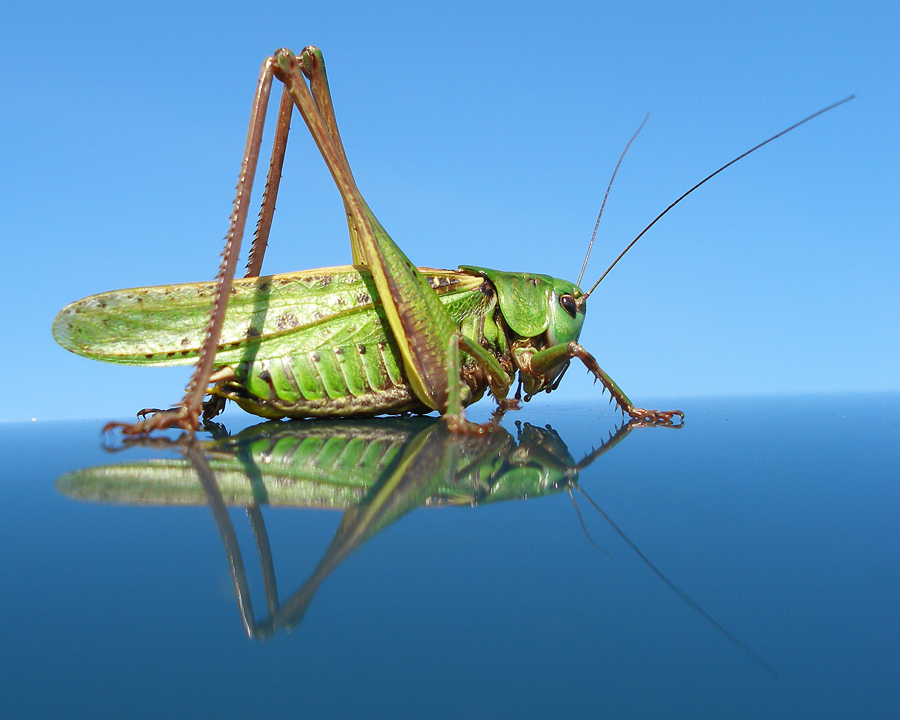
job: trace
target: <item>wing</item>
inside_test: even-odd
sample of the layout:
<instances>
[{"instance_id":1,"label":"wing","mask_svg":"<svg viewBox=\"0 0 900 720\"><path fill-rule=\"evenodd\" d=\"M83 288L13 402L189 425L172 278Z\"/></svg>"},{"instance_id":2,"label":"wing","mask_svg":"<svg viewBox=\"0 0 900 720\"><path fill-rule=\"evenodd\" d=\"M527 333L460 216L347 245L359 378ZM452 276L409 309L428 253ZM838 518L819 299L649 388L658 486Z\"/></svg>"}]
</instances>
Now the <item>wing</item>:
<instances>
[{"instance_id":1,"label":"wing","mask_svg":"<svg viewBox=\"0 0 900 720\"><path fill-rule=\"evenodd\" d=\"M354 336L350 342L361 342L368 334L385 332L377 318L383 315L371 273L365 268L342 266L272 276L235 280L217 353L217 364L241 361L249 347L298 335L317 336L321 342L333 342L335 333ZM79 300L60 311L53 323L53 335L59 344L74 353L97 360L121 364L162 365L193 364L200 353L215 289L214 282L116 290ZM483 279L471 273L422 268L422 272L445 301L481 286Z\"/></svg>"}]
</instances>

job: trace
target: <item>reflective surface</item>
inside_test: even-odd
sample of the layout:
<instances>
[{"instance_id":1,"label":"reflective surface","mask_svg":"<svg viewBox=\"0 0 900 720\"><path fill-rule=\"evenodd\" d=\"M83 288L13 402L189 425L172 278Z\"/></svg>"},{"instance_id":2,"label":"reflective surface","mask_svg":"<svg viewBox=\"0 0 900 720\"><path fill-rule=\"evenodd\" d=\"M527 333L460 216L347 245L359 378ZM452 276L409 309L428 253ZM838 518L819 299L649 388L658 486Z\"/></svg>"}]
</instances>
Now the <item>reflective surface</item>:
<instances>
[{"instance_id":1,"label":"reflective surface","mask_svg":"<svg viewBox=\"0 0 900 720\"><path fill-rule=\"evenodd\" d=\"M99 423L0 425L4 470L0 484L0 608L4 622L0 692L8 717L231 717L275 715L395 717L894 717L900 701L900 487L900 395L683 401L687 422L683 430L617 427L618 417L600 410L535 403L509 418L490 442L448 440L440 423L408 421L273 424L238 432L253 421L242 414L224 416L233 435L187 448L132 447L111 455L100 447Z\"/></svg>"}]
</instances>

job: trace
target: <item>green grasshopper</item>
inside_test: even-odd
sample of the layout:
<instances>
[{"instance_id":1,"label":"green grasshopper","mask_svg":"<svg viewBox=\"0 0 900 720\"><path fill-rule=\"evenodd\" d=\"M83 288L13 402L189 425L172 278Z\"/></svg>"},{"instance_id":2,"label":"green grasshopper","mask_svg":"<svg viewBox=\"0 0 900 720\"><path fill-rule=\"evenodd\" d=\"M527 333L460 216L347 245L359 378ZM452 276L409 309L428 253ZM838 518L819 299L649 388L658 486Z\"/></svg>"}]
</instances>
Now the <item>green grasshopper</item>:
<instances>
[{"instance_id":1,"label":"green grasshopper","mask_svg":"<svg viewBox=\"0 0 900 720\"><path fill-rule=\"evenodd\" d=\"M385 414L440 412L453 430L483 432L492 426L475 426L464 420L463 408L491 391L501 413L540 392L555 390L572 359L580 359L623 413L645 424L672 425L683 412L639 409L578 342L585 315L587 298L600 281L585 294L576 284L542 275L504 272L465 265L455 271L415 268L377 220L357 188L340 139L321 51L309 46L299 56L283 48L264 62L252 107L249 130L220 271L215 282L121 290L89 297L65 307L54 320L53 335L59 344L77 354L107 362L150 365L197 364L180 407L164 411L143 411L135 424L110 423L129 436L175 427L191 431L220 412L228 398L248 412L267 418L364 417ZM293 106L297 106L340 192L348 221L353 265L264 277L259 275L273 217ZM262 206L244 279L234 280L273 77L284 83ZM507 397L517 371L520 382L514 399Z\"/></svg>"}]
</instances>

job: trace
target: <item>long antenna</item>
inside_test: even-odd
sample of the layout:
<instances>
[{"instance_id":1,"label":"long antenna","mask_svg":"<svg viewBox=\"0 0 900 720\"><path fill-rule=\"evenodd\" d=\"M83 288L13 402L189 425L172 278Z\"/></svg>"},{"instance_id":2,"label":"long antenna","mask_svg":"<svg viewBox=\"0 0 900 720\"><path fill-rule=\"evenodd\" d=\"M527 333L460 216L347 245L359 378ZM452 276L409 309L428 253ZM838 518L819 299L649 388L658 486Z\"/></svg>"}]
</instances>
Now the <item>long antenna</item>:
<instances>
[{"instance_id":1,"label":"long antenna","mask_svg":"<svg viewBox=\"0 0 900 720\"><path fill-rule=\"evenodd\" d=\"M724 170L743 158L767 144L820 115L841 105L855 98L854 94L820 110L794 124L738 156L715 171L693 186L674 201L640 232L619 255L591 288L575 302L579 306L583 305L587 298L597 287L612 269L646 232L677 204L701 186Z\"/></svg>"},{"instance_id":2,"label":"long antenna","mask_svg":"<svg viewBox=\"0 0 900 720\"><path fill-rule=\"evenodd\" d=\"M644 118L641 124L627 143L620 156L609 181L593 231L582 267L576 285L580 285L596 236L601 218L614 180L626 153L637 136L641 132L649 117L649 112Z\"/></svg>"}]
</instances>

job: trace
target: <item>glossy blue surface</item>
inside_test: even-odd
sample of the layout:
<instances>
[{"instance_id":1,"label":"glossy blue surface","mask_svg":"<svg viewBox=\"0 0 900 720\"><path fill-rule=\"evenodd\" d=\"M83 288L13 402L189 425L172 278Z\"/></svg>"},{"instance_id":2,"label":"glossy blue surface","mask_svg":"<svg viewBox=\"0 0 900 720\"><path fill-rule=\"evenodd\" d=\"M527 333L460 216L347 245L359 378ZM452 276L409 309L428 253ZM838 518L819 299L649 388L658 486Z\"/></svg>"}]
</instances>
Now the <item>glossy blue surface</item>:
<instances>
[{"instance_id":1,"label":"glossy blue surface","mask_svg":"<svg viewBox=\"0 0 900 720\"><path fill-rule=\"evenodd\" d=\"M98 423L0 424L4 470L0 479L0 615L4 620L0 682L5 717L138 718L307 716L520 718L543 717L889 718L900 705L900 395L682 401L688 419L683 430L637 429L581 473L579 483L665 580L576 492L582 516L600 551L587 540L567 493L465 508L419 508L389 524L336 567L320 586L299 626L261 643L244 633L221 539L209 507L153 507L77 502L56 491L55 480L68 470L171 454L133 448L112 456L101 450ZM329 545L342 515L339 511L263 507L281 600L301 587ZM509 416L506 426L515 434L513 420L554 426L576 460L591 451L615 427L615 416L587 407L547 408L546 404ZM254 541L244 512L232 509L258 620L267 613Z\"/></svg>"}]
</instances>

